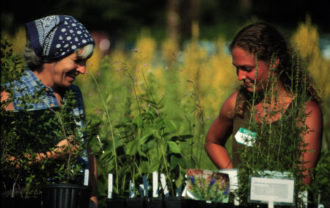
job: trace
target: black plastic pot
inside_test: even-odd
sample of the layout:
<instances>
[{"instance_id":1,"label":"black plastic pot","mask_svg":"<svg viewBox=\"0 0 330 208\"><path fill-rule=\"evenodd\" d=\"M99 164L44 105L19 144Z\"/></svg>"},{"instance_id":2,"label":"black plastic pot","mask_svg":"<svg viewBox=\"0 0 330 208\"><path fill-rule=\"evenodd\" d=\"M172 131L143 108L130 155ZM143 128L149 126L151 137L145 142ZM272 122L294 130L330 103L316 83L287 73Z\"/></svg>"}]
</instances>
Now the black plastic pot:
<instances>
[{"instance_id":1,"label":"black plastic pot","mask_svg":"<svg viewBox=\"0 0 330 208\"><path fill-rule=\"evenodd\" d=\"M230 203L225 203L213 202L200 200L186 199L184 205L185 207L190 208L228 208L237 207L232 204Z\"/></svg>"},{"instance_id":2,"label":"black plastic pot","mask_svg":"<svg viewBox=\"0 0 330 208\"><path fill-rule=\"evenodd\" d=\"M42 198L43 204L43 208L88 208L89 202L89 192L87 187L86 186L71 184L49 184L51 185L46 185L43 189Z\"/></svg>"},{"instance_id":3,"label":"black plastic pot","mask_svg":"<svg viewBox=\"0 0 330 208\"><path fill-rule=\"evenodd\" d=\"M23 198L17 197L13 198L9 197L1 197L1 207L4 208L23 208L30 207L37 208L41 208L41 199L39 198Z\"/></svg>"},{"instance_id":4,"label":"black plastic pot","mask_svg":"<svg viewBox=\"0 0 330 208\"><path fill-rule=\"evenodd\" d=\"M147 207L150 208L163 208L163 199L161 198L150 198L148 199L148 203Z\"/></svg>"},{"instance_id":5,"label":"black plastic pot","mask_svg":"<svg viewBox=\"0 0 330 208\"><path fill-rule=\"evenodd\" d=\"M162 200L164 201L163 206L164 204L164 208L187 208L185 207L189 208L186 205L186 199L181 197L166 197Z\"/></svg>"},{"instance_id":6,"label":"black plastic pot","mask_svg":"<svg viewBox=\"0 0 330 208\"><path fill-rule=\"evenodd\" d=\"M112 199L108 199L107 202L107 207L110 208L125 208L126 206L126 199L122 198L114 198Z\"/></svg>"},{"instance_id":7,"label":"black plastic pot","mask_svg":"<svg viewBox=\"0 0 330 208\"><path fill-rule=\"evenodd\" d=\"M147 202L145 198L129 198L127 199L126 200L126 208L143 208L147 207Z\"/></svg>"},{"instance_id":8,"label":"black plastic pot","mask_svg":"<svg viewBox=\"0 0 330 208\"><path fill-rule=\"evenodd\" d=\"M214 203L211 203L204 201L190 199L186 199L186 206L190 208L215 208L218 206Z\"/></svg>"}]
</instances>

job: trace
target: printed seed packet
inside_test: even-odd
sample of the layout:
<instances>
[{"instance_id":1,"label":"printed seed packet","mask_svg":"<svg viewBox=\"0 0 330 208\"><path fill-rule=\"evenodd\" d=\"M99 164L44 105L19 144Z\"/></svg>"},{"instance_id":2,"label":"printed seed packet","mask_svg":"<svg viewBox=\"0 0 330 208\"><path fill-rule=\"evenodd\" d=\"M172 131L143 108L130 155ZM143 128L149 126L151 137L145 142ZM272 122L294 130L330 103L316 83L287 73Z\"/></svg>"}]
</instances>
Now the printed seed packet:
<instances>
[{"instance_id":1,"label":"printed seed packet","mask_svg":"<svg viewBox=\"0 0 330 208\"><path fill-rule=\"evenodd\" d=\"M217 171L206 170L194 169L187 169L186 172L187 177L187 181L186 187L184 193L184 197L196 200L201 200L215 202L228 203L229 199L229 175L225 173L221 173Z\"/></svg>"}]
</instances>

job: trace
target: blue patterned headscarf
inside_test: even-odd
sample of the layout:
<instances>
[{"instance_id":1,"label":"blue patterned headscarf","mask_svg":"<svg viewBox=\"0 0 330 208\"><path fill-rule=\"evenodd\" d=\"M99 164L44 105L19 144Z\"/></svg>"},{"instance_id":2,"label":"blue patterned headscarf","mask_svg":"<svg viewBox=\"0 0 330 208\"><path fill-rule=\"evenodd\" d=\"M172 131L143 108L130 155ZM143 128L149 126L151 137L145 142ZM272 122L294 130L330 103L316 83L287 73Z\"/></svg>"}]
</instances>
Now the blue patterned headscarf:
<instances>
[{"instance_id":1,"label":"blue patterned headscarf","mask_svg":"<svg viewBox=\"0 0 330 208\"><path fill-rule=\"evenodd\" d=\"M94 44L94 40L83 24L79 22L71 16L63 15L52 15L54 16L49 16L26 23L26 27L27 37L31 42L32 47L37 55L49 61L53 60L57 60L65 57L71 54L76 50L88 44Z\"/></svg>"}]
</instances>

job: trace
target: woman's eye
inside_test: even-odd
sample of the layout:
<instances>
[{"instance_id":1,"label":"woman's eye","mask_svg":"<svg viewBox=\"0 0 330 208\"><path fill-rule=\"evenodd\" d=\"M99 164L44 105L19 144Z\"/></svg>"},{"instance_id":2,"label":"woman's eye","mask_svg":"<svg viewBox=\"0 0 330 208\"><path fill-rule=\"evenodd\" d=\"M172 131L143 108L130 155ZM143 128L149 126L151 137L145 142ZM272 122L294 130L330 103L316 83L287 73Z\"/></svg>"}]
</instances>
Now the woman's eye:
<instances>
[{"instance_id":1,"label":"woman's eye","mask_svg":"<svg viewBox=\"0 0 330 208\"><path fill-rule=\"evenodd\" d=\"M243 70L247 72L248 72L252 71L253 67L242 67L242 71Z\"/></svg>"},{"instance_id":2,"label":"woman's eye","mask_svg":"<svg viewBox=\"0 0 330 208\"><path fill-rule=\"evenodd\" d=\"M251 70L251 68L245 68L245 71L250 72Z\"/></svg>"},{"instance_id":3,"label":"woman's eye","mask_svg":"<svg viewBox=\"0 0 330 208\"><path fill-rule=\"evenodd\" d=\"M75 63L79 65L85 65L86 61L87 60L82 59L79 59L75 60Z\"/></svg>"}]
</instances>

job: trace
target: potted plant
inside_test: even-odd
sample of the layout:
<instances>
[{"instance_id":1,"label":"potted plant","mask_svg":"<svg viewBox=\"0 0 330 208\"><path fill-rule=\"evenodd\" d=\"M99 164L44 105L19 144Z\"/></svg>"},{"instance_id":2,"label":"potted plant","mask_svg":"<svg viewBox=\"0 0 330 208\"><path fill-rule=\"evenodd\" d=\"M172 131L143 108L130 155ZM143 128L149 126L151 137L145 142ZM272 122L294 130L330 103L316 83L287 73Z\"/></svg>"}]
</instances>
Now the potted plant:
<instances>
[{"instance_id":1,"label":"potted plant","mask_svg":"<svg viewBox=\"0 0 330 208\"><path fill-rule=\"evenodd\" d=\"M181 200L179 191L183 187L186 164L180 145L193 136L184 134L178 134L176 125L162 112L163 104L161 99L158 99L152 88L145 84L144 92L135 94L137 90L132 80L131 90L134 94L128 96L128 111L117 124L112 126L108 118L105 125L107 129L111 129L112 138L104 141L108 147L100 159L104 165L107 172L113 174L113 191L108 202L109 208L116 205L119 197L126 200L126 207L130 207L130 203L135 206L169 207L166 199L170 199L173 205L173 198ZM152 176L154 172L158 172L158 183L160 184L160 177L164 181L162 186L158 186L157 194L152 194L151 188L153 180ZM128 77L132 77L127 70L123 69L123 71L128 72Z\"/></svg>"},{"instance_id":2,"label":"potted plant","mask_svg":"<svg viewBox=\"0 0 330 208\"><path fill-rule=\"evenodd\" d=\"M175 135L175 125L170 121L163 117L157 103L144 99L146 108L141 110L141 114L120 124L115 126L120 132L119 143L116 147L117 163L117 170L115 169L116 165L110 166L114 169L108 171L115 174L115 177L120 176L122 184L116 183L120 180L114 179L115 194L127 197L127 207L132 203L136 205L146 203L153 207L162 206L163 202L162 197L165 201L168 196L176 196L178 190L184 182L185 164L184 158L180 150L179 143L190 137L190 135ZM159 186L158 195L151 196L150 186L145 184L146 179L150 185L153 181L152 174L155 171L163 176L163 180L166 181L164 186ZM143 191L138 190L140 185L143 187ZM164 191L163 187L169 191ZM113 159L111 162L116 163ZM107 152L104 156L107 157ZM127 196L132 196L131 199ZM134 187L131 189L128 187ZM130 185L130 183L135 186Z\"/></svg>"},{"instance_id":3,"label":"potted plant","mask_svg":"<svg viewBox=\"0 0 330 208\"><path fill-rule=\"evenodd\" d=\"M26 145L24 142L18 143L17 140L14 124L12 118L13 114L5 111L6 102L1 99L0 113L1 119L1 174L1 203L2 207L23 207L28 205L35 207L41 207L40 198L37 193L35 193L34 189L29 182L35 179L35 175L31 174L27 179L26 187L21 187L22 177L20 176L27 176L32 170L33 166L26 166L30 162L21 156L29 152L25 151L21 151L22 147ZM4 83L14 80L19 76L23 69L23 58L14 54L13 53L10 42L2 38L1 43L1 93L5 88ZM12 146L13 142L19 144L19 147ZM23 133L29 130L25 128L19 133ZM21 125L26 126L21 121Z\"/></svg>"},{"instance_id":4,"label":"potted plant","mask_svg":"<svg viewBox=\"0 0 330 208\"><path fill-rule=\"evenodd\" d=\"M298 144L302 147L306 145L303 139L303 135L310 130L305 124L305 120L308 115L302 110L307 99L307 91L298 92L298 81L306 89L305 79L302 81L299 80L299 72L304 78L307 72L300 68L296 73L291 75L292 83L290 87L292 95L299 95L290 104L284 113L278 110L270 108L265 109L271 116L281 112L281 119L274 122L268 122L265 116L261 117L254 106L252 109L251 118L260 117L260 122L250 118L250 122L244 127L252 131L251 135L254 134L253 138L254 144L240 149L240 156L241 162L238 168L238 174L239 182L236 194L240 199L241 206L252 206L253 202L249 201L250 176L261 177L269 177L273 178L279 175L294 179L294 206L304 206L303 198L300 194L309 188L302 181L304 169L303 165L304 161L301 161L302 156L306 150L304 148L297 148ZM277 93L274 89L274 77L269 77L269 85L264 93L264 105L266 106L270 100L276 100ZM252 96L247 99L246 105L251 106L261 98L255 91ZM295 63L299 68L299 63ZM246 141L252 141L247 138ZM298 123L303 125L296 125Z\"/></svg>"},{"instance_id":5,"label":"potted plant","mask_svg":"<svg viewBox=\"0 0 330 208\"><path fill-rule=\"evenodd\" d=\"M70 95L66 95L66 100L59 111L55 112L55 117L59 120L61 132L57 132L58 137L69 139L70 145L67 151L67 156L66 161L55 161L51 159L44 161L50 164L55 170L49 178L47 185L42 187L42 196L44 207L59 208L78 208L87 207L89 203L89 192L88 185L89 175L88 168L81 160L88 157L87 152L88 145L91 140L97 136L97 124L93 124L89 121L84 123L84 127L80 128L75 121L81 119L69 113L67 113L70 108L71 102Z\"/></svg>"}]
</instances>

